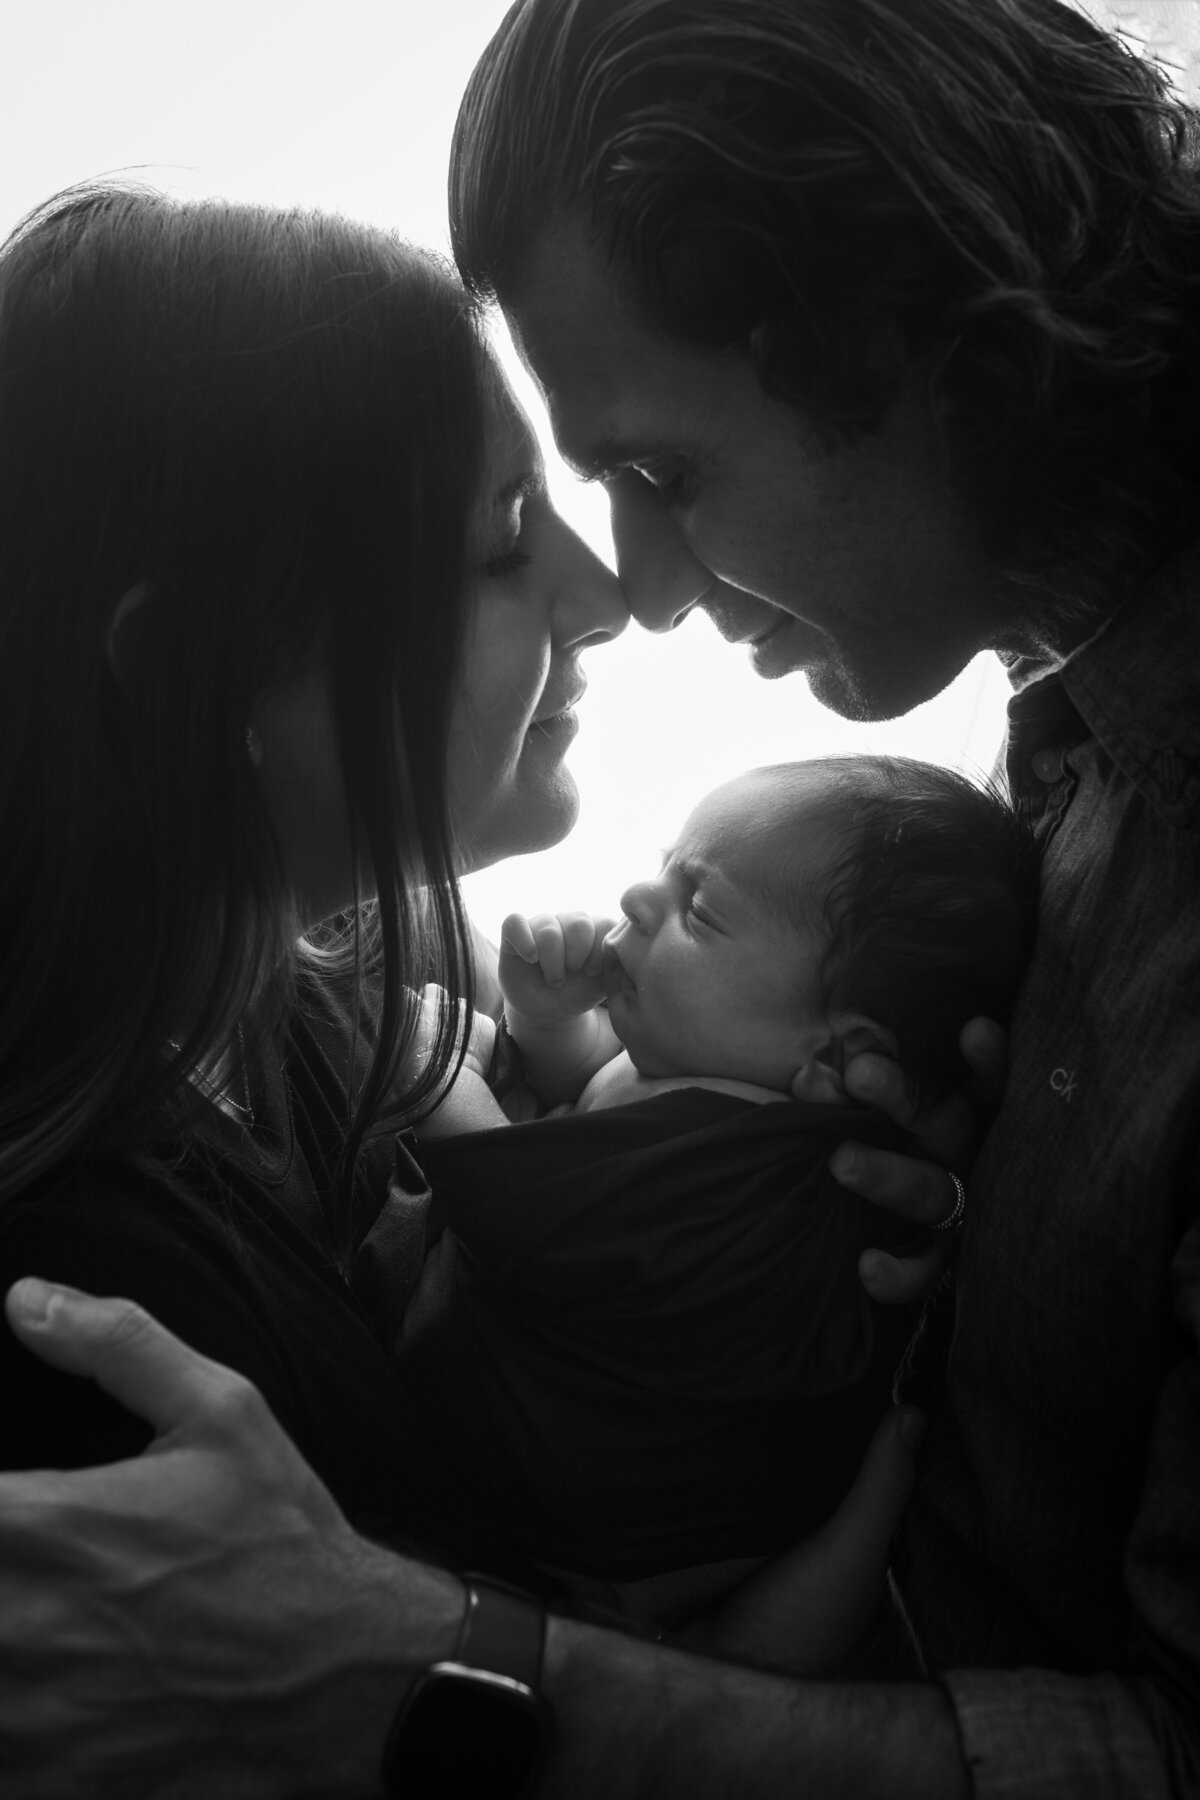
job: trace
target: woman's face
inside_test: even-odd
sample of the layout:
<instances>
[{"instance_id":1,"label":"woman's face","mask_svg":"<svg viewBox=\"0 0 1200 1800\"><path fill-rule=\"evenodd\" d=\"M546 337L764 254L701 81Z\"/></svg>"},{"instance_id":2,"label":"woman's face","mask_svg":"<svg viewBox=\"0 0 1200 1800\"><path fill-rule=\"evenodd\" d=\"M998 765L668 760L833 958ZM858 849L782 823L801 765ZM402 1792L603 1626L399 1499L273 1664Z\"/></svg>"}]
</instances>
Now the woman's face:
<instances>
[{"instance_id":1,"label":"woman's face","mask_svg":"<svg viewBox=\"0 0 1200 1800\"><path fill-rule=\"evenodd\" d=\"M629 615L616 579L555 512L546 491L542 458L527 418L497 373L489 424L489 444L474 547L476 573L469 607L463 680L452 721L448 781L460 870L464 874L509 856L547 847L568 834L578 813L578 793L563 760L577 729L574 707L586 687L578 656L583 649L618 635Z\"/></svg>"},{"instance_id":2,"label":"woman's face","mask_svg":"<svg viewBox=\"0 0 1200 1800\"><path fill-rule=\"evenodd\" d=\"M497 371L489 419L484 485L477 511L472 552L477 572L468 599L463 676L451 723L448 791L460 873L555 843L570 831L578 810L577 790L562 761L577 729L573 708L586 686L577 661L582 648L617 636L629 619L617 580L556 514L546 493L541 455L529 424ZM356 889L333 724L324 676L314 671L266 692L251 712L258 776L304 925L314 924L353 903ZM359 877L357 897L366 898L370 886Z\"/></svg>"}]
</instances>

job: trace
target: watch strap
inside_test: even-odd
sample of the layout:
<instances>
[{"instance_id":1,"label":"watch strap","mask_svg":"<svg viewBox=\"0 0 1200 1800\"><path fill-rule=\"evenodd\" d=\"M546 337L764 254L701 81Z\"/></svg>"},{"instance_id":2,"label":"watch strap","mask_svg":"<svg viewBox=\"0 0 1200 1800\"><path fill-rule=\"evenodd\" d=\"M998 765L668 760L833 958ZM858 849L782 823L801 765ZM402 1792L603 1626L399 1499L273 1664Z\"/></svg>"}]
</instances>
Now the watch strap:
<instances>
[{"instance_id":1,"label":"watch strap","mask_svg":"<svg viewBox=\"0 0 1200 1800\"><path fill-rule=\"evenodd\" d=\"M547 1748L553 1724L551 1711L539 1690L546 1622L543 1607L530 1594L490 1578L466 1573L464 1608L451 1658L428 1665L410 1685L398 1707L384 1746L380 1773L384 1791L411 1800L443 1800L451 1792L489 1793L502 1800L527 1796ZM478 1710L460 1729L445 1701L457 1691L468 1708L485 1707L482 1727ZM507 1717L502 1720L494 1710L498 1702Z\"/></svg>"},{"instance_id":2,"label":"watch strap","mask_svg":"<svg viewBox=\"0 0 1200 1800\"><path fill-rule=\"evenodd\" d=\"M527 1593L485 1576L468 1573L463 1577L466 1587L466 1603L453 1658L459 1665L503 1675L538 1693L540 1685L545 1634L545 1613L540 1603Z\"/></svg>"}]
</instances>

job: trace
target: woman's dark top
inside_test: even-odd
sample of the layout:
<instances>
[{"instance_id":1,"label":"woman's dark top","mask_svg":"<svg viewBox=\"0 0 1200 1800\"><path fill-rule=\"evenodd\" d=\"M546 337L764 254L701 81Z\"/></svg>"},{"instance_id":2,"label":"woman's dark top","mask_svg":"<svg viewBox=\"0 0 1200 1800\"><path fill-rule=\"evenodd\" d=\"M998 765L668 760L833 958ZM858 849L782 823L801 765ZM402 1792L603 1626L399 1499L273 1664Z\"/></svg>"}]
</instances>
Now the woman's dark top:
<instances>
[{"instance_id":1,"label":"woman's dark top","mask_svg":"<svg viewBox=\"0 0 1200 1800\"><path fill-rule=\"evenodd\" d=\"M523 1577L527 1573L494 1541L484 1510L448 1476L396 1378L391 1346L414 1271L399 1195L406 1185L419 1201L424 1181L392 1124L370 1140L355 1173L360 1239L347 1276L338 1268L325 1219L333 1172L345 1135L347 1073L354 1040L351 1015L327 986L311 987L274 1069L256 1073L254 1135L212 1107L202 1129L145 1154L68 1163L0 1209L0 1284L34 1273L94 1292L132 1297L197 1350L246 1374L354 1523L374 1536L420 1543L435 1553ZM6 1403L0 1467L79 1466L135 1455L153 1434L90 1381L60 1373L30 1354L0 1323L0 1388ZM363 1029L355 1052L362 1062L369 1052L369 1030ZM387 1193L395 1169L402 1185Z\"/></svg>"},{"instance_id":2,"label":"woman's dark top","mask_svg":"<svg viewBox=\"0 0 1200 1800\"><path fill-rule=\"evenodd\" d=\"M405 1316L400 1360L405 1395L463 1484L486 1484L495 1523L526 1553L560 1569L618 1582L718 1560L770 1552L802 1538L830 1514L850 1486L871 1433L890 1402L893 1379L914 1325L909 1309L871 1304L857 1276L857 1257L867 1245L894 1245L912 1229L839 1187L828 1173L829 1154L842 1140L895 1141L891 1128L860 1108L753 1103L714 1091L683 1088L638 1103L444 1140L420 1149L434 1195L428 1260Z\"/></svg>"}]
</instances>

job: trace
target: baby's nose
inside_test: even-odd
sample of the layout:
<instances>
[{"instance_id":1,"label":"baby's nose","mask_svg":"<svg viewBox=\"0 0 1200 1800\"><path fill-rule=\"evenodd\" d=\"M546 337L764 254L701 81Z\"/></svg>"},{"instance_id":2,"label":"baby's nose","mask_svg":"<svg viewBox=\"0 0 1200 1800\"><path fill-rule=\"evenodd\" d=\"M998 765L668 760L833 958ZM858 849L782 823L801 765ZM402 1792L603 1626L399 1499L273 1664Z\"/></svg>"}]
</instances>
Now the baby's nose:
<instances>
[{"instance_id":1,"label":"baby's nose","mask_svg":"<svg viewBox=\"0 0 1200 1800\"><path fill-rule=\"evenodd\" d=\"M642 882L633 885L625 891L620 900L621 907L626 916L636 928L643 932L652 929L655 911L648 882Z\"/></svg>"}]
</instances>

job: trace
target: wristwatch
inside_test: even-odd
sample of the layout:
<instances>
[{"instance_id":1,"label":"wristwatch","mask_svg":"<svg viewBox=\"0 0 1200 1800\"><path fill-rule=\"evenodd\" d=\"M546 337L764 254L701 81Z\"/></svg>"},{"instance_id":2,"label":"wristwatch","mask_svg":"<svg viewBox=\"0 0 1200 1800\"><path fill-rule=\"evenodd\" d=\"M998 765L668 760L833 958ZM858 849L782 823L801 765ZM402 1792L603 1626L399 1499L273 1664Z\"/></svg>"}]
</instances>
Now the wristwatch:
<instances>
[{"instance_id":1,"label":"wristwatch","mask_svg":"<svg viewBox=\"0 0 1200 1800\"><path fill-rule=\"evenodd\" d=\"M465 1574L466 1605L452 1659L427 1666L407 1692L396 1713L384 1748L381 1774L384 1792L411 1800L457 1800L457 1796L486 1795L488 1800L522 1800L530 1793L550 1742L553 1716L539 1689L546 1621L542 1606L529 1594L486 1577Z\"/></svg>"}]
</instances>

